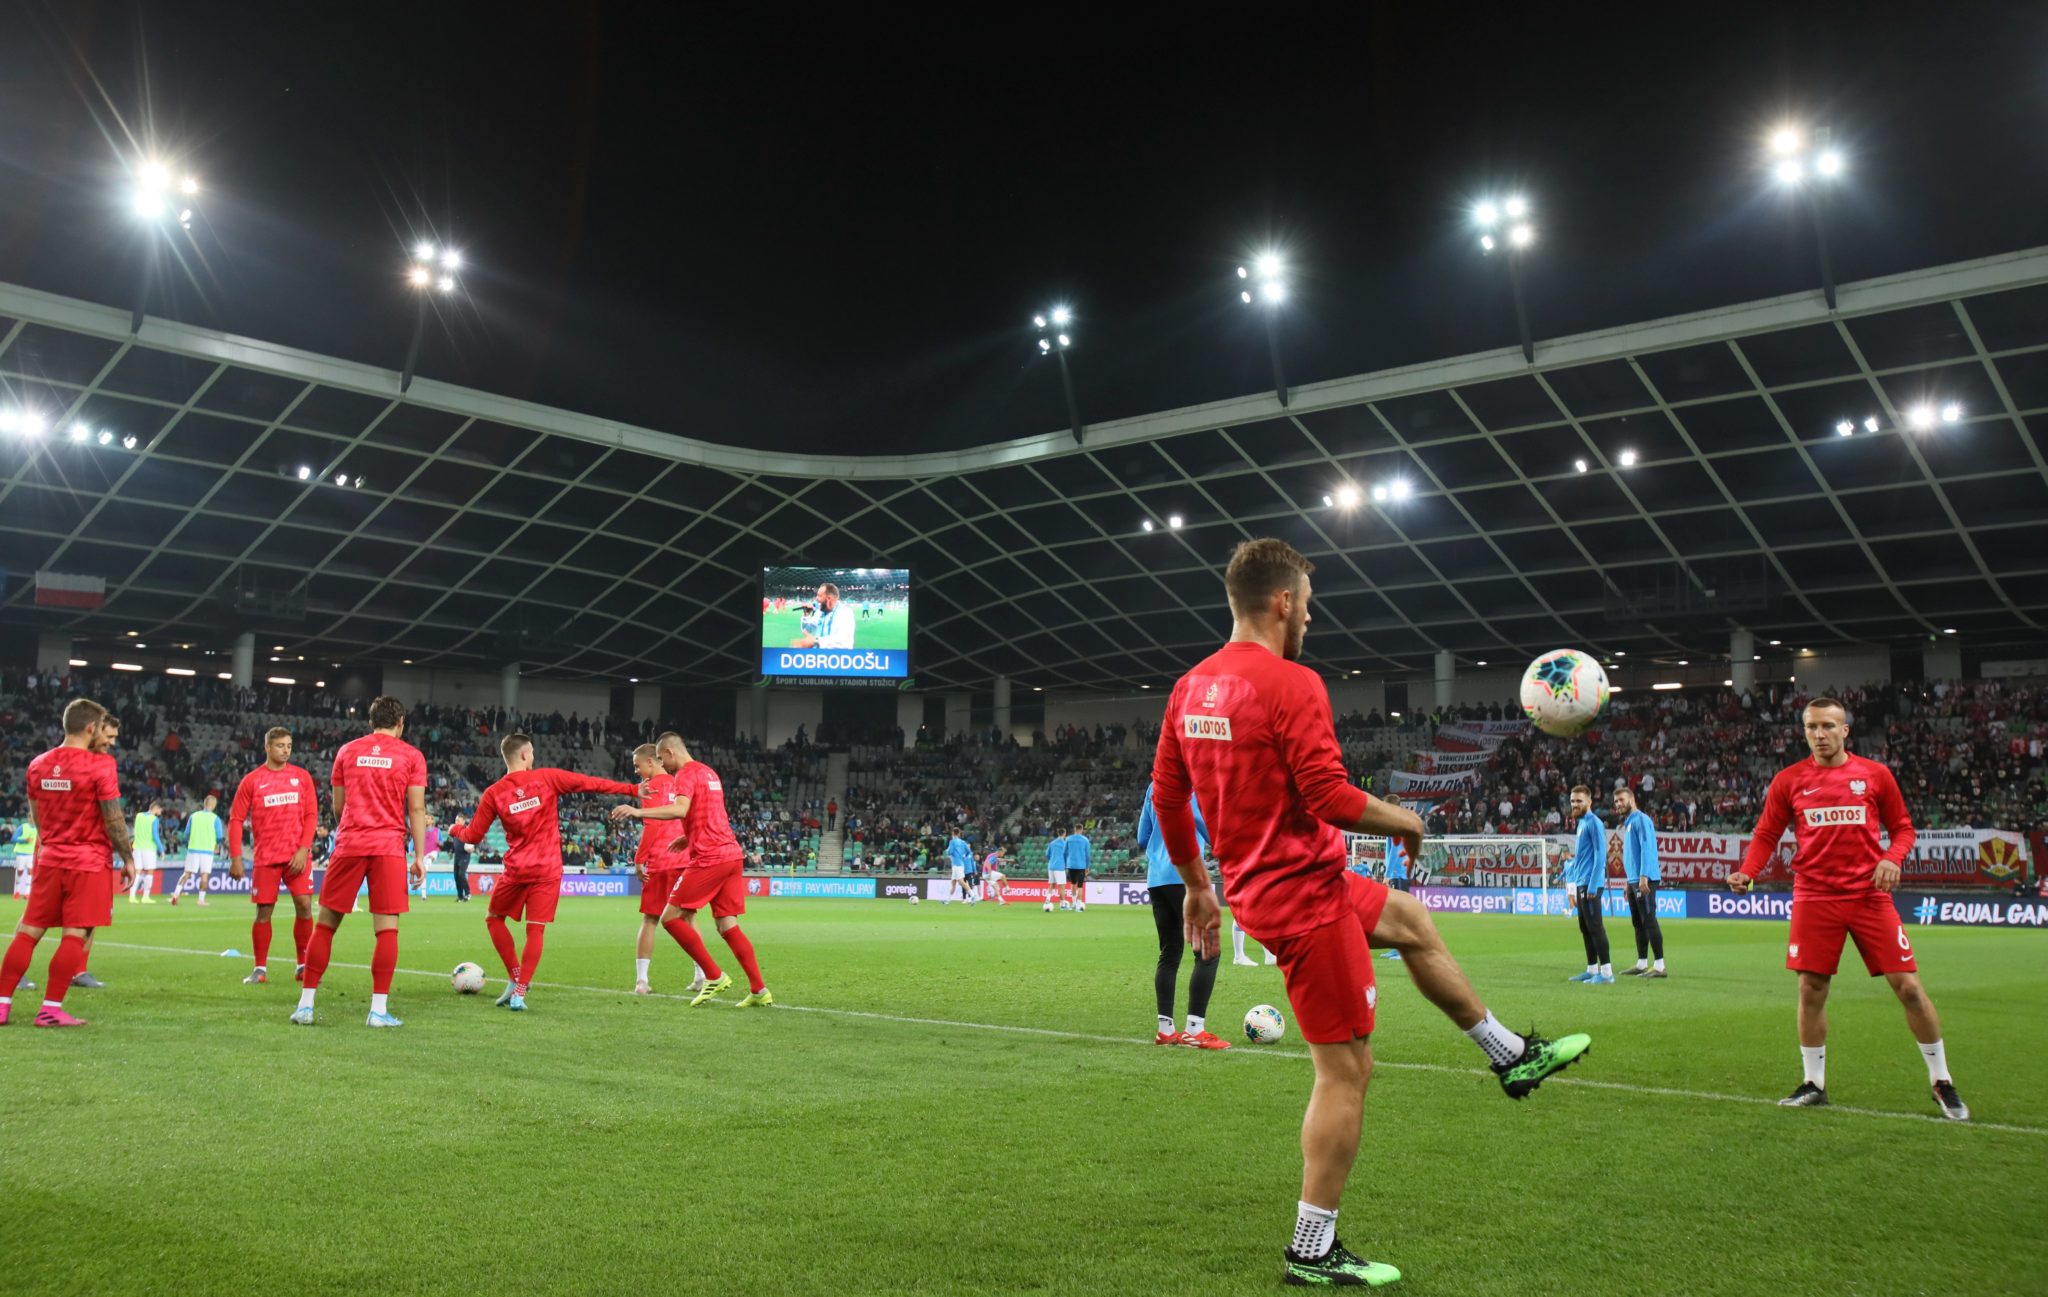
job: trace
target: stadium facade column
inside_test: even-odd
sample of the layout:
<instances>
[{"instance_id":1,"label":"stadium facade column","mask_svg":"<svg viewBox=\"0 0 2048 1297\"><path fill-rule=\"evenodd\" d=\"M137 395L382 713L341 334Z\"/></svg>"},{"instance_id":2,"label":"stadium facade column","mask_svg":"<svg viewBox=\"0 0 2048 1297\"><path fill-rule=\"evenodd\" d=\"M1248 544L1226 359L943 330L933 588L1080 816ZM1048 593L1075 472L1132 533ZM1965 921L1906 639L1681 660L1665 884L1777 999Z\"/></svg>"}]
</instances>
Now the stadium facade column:
<instances>
[{"instance_id":1,"label":"stadium facade column","mask_svg":"<svg viewBox=\"0 0 2048 1297\"><path fill-rule=\"evenodd\" d=\"M244 632L237 636L232 650L231 667L231 679L236 688L248 688L253 682L255 647L255 638L252 632Z\"/></svg>"},{"instance_id":2,"label":"stadium facade column","mask_svg":"<svg viewBox=\"0 0 2048 1297\"><path fill-rule=\"evenodd\" d=\"M1011 679L1006 676L994 677L992 688L992 718L993 726L1000 736L1006 739L1012 735L1012 712Z\"/></svg>"},{"instance_id":3,"label":"stadium facade column","mask_svg":"<svg viewBox=\"0 0 2048 1297\"><path fill-rule=\"evenodd\" d=\"M502 667L500 675L501 685L501 704L507 712L516 714L519 710L520 680L520 665L516 662L509 662Z\"/></svg>"},{"instance_id":4,"label":"stadium facade column","mask_svg":"<svg viewBox=\"0 0 2048 1297\"><path fill-rule=\"evenodd\" d=\"M899 693L897 699L897 727L902 730L906 749L914 744L919 730L924 722L924 708L925 694L905 691Z\"/></svg>"},{"instance_id":5,"label":"stadium facade column","mask_svg":"<svg viewBox=\"0 0 2048 1297\"><path fill-rule=\"evenodd\" d=\"M45 674L68 675L70 668L69 664L73 654L73 642L69 633L44 631L38 633L37 642L36 665L38 671Z\"/></svg>"},{"instance_id":6,"label":"stadium facade column","mask_svg":"<svg viewBox=\"0 0 2048 1297\"><path fill-rule=\"evenodd\" d=\"M1435 705L1439 708L1448 708L1452 705L1456 675L1455 655L1449 651L1439 649L1434 656Z\"/></svg>"},{"instance_id":7,"label":"stadium facade column","mask_svg":"<svg viewBox=\"0 0 2048 1297\"><path fill-rule=\"evenodd\" d=\"M1731 633L1730 650L1730 678L1733 688L1738 694L1752 691L1755 683L1755 642L1753 633L1746 629L1736 629Z\"/></svg>"},{"instance_id":8,"label":"stadium facade column","mask_svg":"<svg viewBox=\"0 0 2048 1297\"><path fill-rule=\"evenodd\" d=\"M948 737L966 734L971 726L972 710L972 695L964 692L945 694L945 728Z\"/></svg>"},{"instance_id":9,"label":"stadium facade column","mask_svg":"<svg viewBox=\"0 0 2048 1297\"><path fill-rule=\"evenodd\" d=\"M1922 679L1929 682L1943 680L1960 680L1963 676L1962 653L1961 645L1954 639L1946 639L1922 651Z\"/></svg>"},{"instance_id":10,"label":"stadium facade column","mask_svg":"<svg viewBox=\"0 0 2048 1297\"><path fill-rule=\"evenodd\" d=\"M747 699L748 735L757 742L765 744L767 740L770 706L770 690L765 687L744 689Z\"/></svg>"}]
</instances>

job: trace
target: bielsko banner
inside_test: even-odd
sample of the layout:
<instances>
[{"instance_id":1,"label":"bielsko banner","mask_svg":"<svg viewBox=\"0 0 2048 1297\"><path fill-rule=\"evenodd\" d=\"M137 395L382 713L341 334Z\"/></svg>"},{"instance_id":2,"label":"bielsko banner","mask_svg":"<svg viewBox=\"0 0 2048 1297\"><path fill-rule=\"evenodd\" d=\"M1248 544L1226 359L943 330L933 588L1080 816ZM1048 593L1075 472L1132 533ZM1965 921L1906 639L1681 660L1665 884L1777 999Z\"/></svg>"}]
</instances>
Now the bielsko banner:
<instances>
[{"instance_id":1,"label":"bielsko banner","mask_svg":"<svg viewBox=\"0 0 2048 1297\"><path fill-rule=\"evenodd\" d=\"M1902 885L1915 888L1933 888L2008 885L2023 875L2030 848L2026 836L2006 829L1918 829L1913 848L1902 864ZM1665 884L1719 884L1742 861L1749 842L1748 835L1660 832L1657 836L1660 872ZM1775 884L1790 884L1794 838L1786 833L1759 880ZM1570 837L1555 836L1551 838L1567 856L1573 847Z\"/></svg>"}]
</instances>

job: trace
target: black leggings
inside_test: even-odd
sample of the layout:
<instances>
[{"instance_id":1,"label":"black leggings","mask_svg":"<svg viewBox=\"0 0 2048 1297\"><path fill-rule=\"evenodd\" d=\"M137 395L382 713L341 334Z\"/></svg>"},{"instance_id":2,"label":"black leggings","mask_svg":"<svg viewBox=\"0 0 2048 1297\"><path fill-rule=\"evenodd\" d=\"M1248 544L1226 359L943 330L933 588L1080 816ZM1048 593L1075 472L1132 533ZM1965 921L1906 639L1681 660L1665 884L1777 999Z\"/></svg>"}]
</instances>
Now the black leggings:
<instances>
[{"instance_id":1,"label":"black leggings","mask_svg":"<svg viewBox=\"0 0 2048 1297\"><path fill-rule=\"evenodd\" d=\"M1657 959L1664 959L1661 925L1656 913L1655 900L1657 882L1646 878L1628 885L1627 894L1638 960L1644 959L1652 949Z\"/></svg>"},{"instance_id":2,"label":"black leggings","mask_svg":"<svg viewBox=\"0 0 2048 1297\"><path fill-rule=\"evenodd\" d=\"M465 853L454 857L452 865L457 898L465 899L471 894L468 882L469 856Z\"/></svg>"},{"instance_id":3,"label":"black leggings","mask_svg":"<svg viewBox=\"0 0 2048 1297\"><path fill-rule=\"evenodd\" d=\"M1588 965L1604 965L1611 962L1610 947L1605 927L1602 906L1602 889L1581 889L1577 905L1578 920Z\"/></svg>"},{"instance_id":4,"label":"black leggings","mask_svg":"<svg viewBox=\"0 0 2048 1297\"><path fill-rule=\"evenodd\" d=\"M1163 1018L1173 1018L1177 976L1186 947L1184 908L1186 889L1184 883L1150 887L1150 900L1159 942L1159 954L1155 972L1155 994L1158 1015ZM1206 1017L1220 961L1220 949L1217 954L1197 959L1189 985L1189 1011L1192 1016Z\"/></svg>"}]
</instances>

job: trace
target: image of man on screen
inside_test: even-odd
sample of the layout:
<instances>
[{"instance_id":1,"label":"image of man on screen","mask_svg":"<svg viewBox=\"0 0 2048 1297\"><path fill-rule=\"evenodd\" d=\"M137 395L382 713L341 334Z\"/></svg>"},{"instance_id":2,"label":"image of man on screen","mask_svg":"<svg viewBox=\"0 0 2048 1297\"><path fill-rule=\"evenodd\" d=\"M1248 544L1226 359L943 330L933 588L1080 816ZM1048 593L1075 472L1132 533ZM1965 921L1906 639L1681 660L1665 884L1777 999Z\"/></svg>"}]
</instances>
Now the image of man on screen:
<instances>
[{"instance_id":1,"label":"image of man on screen","mask_svg":"<svg viewBox=\"0 0 2048 1297\"><path fill-rule=\"evenodd\" d=\"M853 649L857 619L853 616L843 614L838 587L830 582L817 586L815 607L802 610L800 625L802 634L790 643L792 648Z\"/></svg>"}]
</instances>

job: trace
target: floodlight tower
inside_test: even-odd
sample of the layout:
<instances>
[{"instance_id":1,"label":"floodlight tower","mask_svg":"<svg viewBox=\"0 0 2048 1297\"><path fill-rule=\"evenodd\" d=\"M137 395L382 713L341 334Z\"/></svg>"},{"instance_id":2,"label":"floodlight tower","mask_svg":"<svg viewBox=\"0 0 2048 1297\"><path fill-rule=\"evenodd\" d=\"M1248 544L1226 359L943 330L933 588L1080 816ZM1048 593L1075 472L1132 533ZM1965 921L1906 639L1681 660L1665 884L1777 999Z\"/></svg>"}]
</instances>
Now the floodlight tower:
<instances>
[{"instance_id":1,"label":"floodlight tower","mask_svg":"<svg viewBox=\"0 0 2048 1297\"><path fill-rule=\"evenodd\" d=\"M415 246L406 277L417 298L416 322L401 377L400 393L409 390L422 342L430 299L434 292L449 294L456 289L455 273L462 265L461 253L451 248L438 248L430 241L422 241Z\"/></svg>"},{"instance_id":2,"label":"floodlight tower","mask_svg":"<svg viewBox=\"0 0 2048 1297\"><path fill-rule=\"evenodd\" d=\"M130 210L143 229L144 235L136 299L131 316L131 334L139 333L158 266L159 237L169 238L168 221L174 217L182 231L190 233L193 214L192 202L200 192L199 180L191 174L174 174L173 169L156 159L144 159L135 165L128 199Z\"/></svg>"},{"instance_id":3,"label":"floodlight tower","mask_svg":"<svg viewBox=\"0 0 2048 1297\"><path fill-rule=\"evenodd\" d=\"M1061 305L1033 316L1033 323L1038 333L1036 344L1040 355L1054 355L1057 359L1073 437L1078 445L1084 441L1085 428L1079 416L1067 354L1072 344L1072 313L1068 307Z\"/></svg>"},{"instance_id":4,"label":"floodlight tower","mask_svg":"<svg viewBox=\"0 0 2048 1297\"><path fill-rule=\"evenodd\" d=\"M1277 252L1268 251L1257 254L1249 267L1240 264L1236 272L1241 284L1239 296L1242 303L1261 312L1269 347L1269 355L1276 394L1282 408L1289 405L1290 394L1283 367L1277 332L1277 315L1289 292L1286 264Z\"/></svg>"},{"instance_id":5,"label":"floodlight tower","mask_svg":"<svg viewBox=\"0 0 2048 1297\"><path fill-rule=\"evenodd\" d=\"M1490 256L1497 251L1503 252L1508 270L1519 337L1526 362L1534 363L1533 339L1527 320L1521 270L1522 258L1535 241L1535 231L1527 198L1517 193L1502 200L1485 199L1474 205L1474 220L1480 231L1479 244L1483 254Z\"/></svg>"},{"instance_id":6,"label":"floodlight tower","mask_svg":"<svg viewBox=\"0 0 2048 1297\"><path fill-rule=\"evenodd\" d=\"M1824 128L1810 131L1796 124L1785 124L1773 129L1766 140L1765 161L1772 178L1795 198L1805 197L1812 218L1826 304L1831 311L1836 308L1836 289L1827 236L1827 195L1846 170L1845 154L1831 142L1831 132Z\"/></svg>"}]
</instances>

